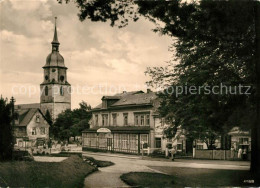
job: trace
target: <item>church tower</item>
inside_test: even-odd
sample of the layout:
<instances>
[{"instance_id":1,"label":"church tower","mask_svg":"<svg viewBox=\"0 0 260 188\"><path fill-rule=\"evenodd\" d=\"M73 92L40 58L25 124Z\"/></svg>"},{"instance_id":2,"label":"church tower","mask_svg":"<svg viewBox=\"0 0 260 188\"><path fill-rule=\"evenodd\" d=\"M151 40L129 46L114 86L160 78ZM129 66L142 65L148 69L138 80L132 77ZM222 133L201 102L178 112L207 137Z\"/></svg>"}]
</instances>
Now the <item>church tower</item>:
<instances>
[{"instance_id":1,"label":"church tower","mask_svg":"<svg viewBox=\"0 0 260 188\"><path fill-rule=\"evenodd\" d=\"M59 114L67 109L71 109L71 89L70 85L67 81L67 68L64 63L64 58L60 55L59 51L59 47L60 43L59 44L56 26L56 16L55 18L55 22L54 35L52 43L52 52L48 55L46 59L46 63L43 68L44 70L44 80L40 86L41 93L40 102L40 107L45 116L47 110L49 111L53 120L55 120Z\"/></svg>"}]
</instances>

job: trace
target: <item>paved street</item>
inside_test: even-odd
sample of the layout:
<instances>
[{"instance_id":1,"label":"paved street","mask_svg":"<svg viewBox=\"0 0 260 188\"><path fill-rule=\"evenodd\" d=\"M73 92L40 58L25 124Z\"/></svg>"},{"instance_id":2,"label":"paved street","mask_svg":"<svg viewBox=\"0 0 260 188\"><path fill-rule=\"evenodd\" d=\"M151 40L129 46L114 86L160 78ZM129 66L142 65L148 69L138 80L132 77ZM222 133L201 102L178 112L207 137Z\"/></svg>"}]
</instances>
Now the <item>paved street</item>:
<instances>
[{"instance_id":1,"label":"paved street","mask_svg":"<svg viewBox=\"0 0 260 188\"><path fill-rule=\"evenodd\" d=\"M195 160L191 160L177 159L173 162L169 160L148 160L147 158L143 159L139 156L130 155L114 154L99 153L87 152L83 152L83 156L89 156L93 157L98 160L104 160L111 161L115 163L115 165L108 167L103 168L99 168L98 172L92 174L85 179L85 187L123 187L127 185L122 182L119 178L121 174L131 172L156 172L163 173L148 167L150 166L155 166L176 167L199 168L213 169L238 170L249 170L250 162L238 161L225 161Z\"/></svg>"}]
</instances>

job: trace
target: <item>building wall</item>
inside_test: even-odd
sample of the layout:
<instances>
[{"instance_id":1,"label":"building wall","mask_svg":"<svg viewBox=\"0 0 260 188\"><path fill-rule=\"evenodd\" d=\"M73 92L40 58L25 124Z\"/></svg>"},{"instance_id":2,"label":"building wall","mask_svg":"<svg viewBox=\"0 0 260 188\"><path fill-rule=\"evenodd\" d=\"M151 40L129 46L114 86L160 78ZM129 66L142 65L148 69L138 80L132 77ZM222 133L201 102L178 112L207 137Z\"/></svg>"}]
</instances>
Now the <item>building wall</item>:
<instances>
[{"instance_id":1,"label":"building wall","mask_svg":"<svg viewBox=\"0 0 260 188\"><path fill-rule=\"evenodd\" d=\"M71 109L71 89L70 85L52 84L53 85L48 84L50 85L41 85L41 107L40 107L43 113L46 114L47 109L48 109L51 115L54 120L58 117L58 115L67 109ZM48 94L46 97L45 92L45 87L48 87ZM63 90L63 93L61 94L60 90L61 86Z\"/></svg>"},{"instance_id":2,"label":"building wall","mask_svg":"<svg viewBox=\"0 0 260 188\"><path fill-rule=\"evenodd\" d=\"M33 117L27 126L27 135L29 138L29 140L37 140L35 139L39 138L49 139L49 124L47 122L39 112L37 112ZM36 135L33 135L32 132L33 128L36 128ZM45 134L41 134L41 128L44 128L45 130ZM39 121L37 121L37 116L39 117Z\"/></svg>"},{"instance_id":3,"label":"building wall","mask_svg":"<svg viewBox=\"0 0 260 188\"><path fill-rule=\"evenodd\" d=\"M125 126L124 123L124 114L128 114L128 122L127 126L140 126L142 125L136 125L135 124L135 115L144 114L149 114L150 120L149 119L150 123L151 130L149 136L149 147L154 148L156 143L155 142L155 137L160 137L162 140L161 144L164 149L164 151L167 143L167 141L161 137L163 137L162 133L163 129L162 124L160 118L153 115L154 109L154 108L150 107L152 108L144 108L126 109L109 111L95 112L93 112L92 117L91 123L91 127L98 126L102 127L102 115L108 114L108 125L106 126L114 126L113 123L113 114L116 114L117 119L117 123L116 126ZM98 125L96 125L96 115L98 115ZM145 124L141 126L146 126L146 115L144 118ZM139 117L139 124L140 124L140 115Z\"/></svg>"},{"instance_id":4,"label":"building wall","mask_svg":"<svg viewBox=\"0 0 260 188\"><path fill-rule=\"evenodd\" d=\"M103 126L102 123L102 115L107 114L108 116L108 125L106 126L114 126L113 123L113 114L117 114L117 122L116 126L125 126L124 123L124 114L128 114L128 122L127 126L136 126L134 120L135 122L135 113L149 113L150 115L150 127L153 128L154 128L154 119L152 115L152 110L150 109L146 109L139 108L131 110L127 109L110 111L94 112L93 111L91 123L91 127L98 126ZM96 115L98 115L98 125L96 125ZM144 126L146 126L145 124Z\"/></svg>"}]
</instances>

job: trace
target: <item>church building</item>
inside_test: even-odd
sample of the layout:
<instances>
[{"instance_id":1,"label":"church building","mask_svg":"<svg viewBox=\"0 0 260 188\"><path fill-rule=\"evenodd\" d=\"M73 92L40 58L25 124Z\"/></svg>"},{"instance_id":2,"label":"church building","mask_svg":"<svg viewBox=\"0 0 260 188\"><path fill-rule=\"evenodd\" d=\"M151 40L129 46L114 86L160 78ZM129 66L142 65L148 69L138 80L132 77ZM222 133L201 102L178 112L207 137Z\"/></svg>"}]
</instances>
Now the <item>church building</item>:
<instances>
[{"instance_id":1,"label":"church building","mask_svg":"<svg viewBox=\"0 0 260 188\"><path fill-rule=\"evenodd\" d=\"M14 136L16 139L16 145L19 146L24 147L24 145L31 146L37 145L37 140L41 140L41 144L45 142L49 139L49 128L50 126L45 118L47 111L49 112L53 121L58 117L58 115L67 109L71 109L71 90L70 85L67 80L67 68L64 63L64 59L59 52L59 45L58 36L56 26L56 17L55 19L54 36L51 45L52 45L52 49L51 53L47 56L45 65L43 67L43 81L40 85L40 103L28 104L21 104L15 105L15 111L17 115L14 127Z\"/></svg>"},{"instance_id":2,"label":"church building","mask_svg":"<svg viewBox=\"0 0 260 188\"><path fill-rule=\"evenodd\" d=\"M44 81L40 85L41 96L40 97L40 108L45 115L48 109L51 115L53 120L55 120L59 114L67 109L71 109L71 90L70 85L67 80L67 68L64 63L64 59L59 52L59 48L60 42L59 44L56 26L56 21L55 24L54 35L52 43L52 52L48 55L46 59L46 63L43 67L44 71Z\"/></svg>"}]
</instances>

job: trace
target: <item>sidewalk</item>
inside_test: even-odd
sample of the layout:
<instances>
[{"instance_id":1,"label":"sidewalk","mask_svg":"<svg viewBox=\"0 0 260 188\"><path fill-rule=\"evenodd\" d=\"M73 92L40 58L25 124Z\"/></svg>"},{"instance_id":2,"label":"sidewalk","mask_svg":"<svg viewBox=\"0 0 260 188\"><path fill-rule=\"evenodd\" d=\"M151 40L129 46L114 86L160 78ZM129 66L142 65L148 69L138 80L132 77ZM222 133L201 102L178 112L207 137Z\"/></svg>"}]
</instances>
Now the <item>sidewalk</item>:
<instances>
[{"instance_id":1,"label":"sidewalk","mask_svg":"<svg viewBox=\"0 0 260 188\"><path fill-rule=\"evenodd\" d=\"M174 159L176 160L172 163L188 163L195 164L193 163L200 164L204 164L221 165L242 166L250 167L250 161L238 161L220 160L208 160L194 159L190 158L192 159ZM82 154L83 155L90 155L103 156L120 158L137 159L141 160L154 161L171 162L171 159L163 158L154 158L147 156L131 155L127 154L113 153L92 152L87 151L83 151Z\"/></svg>"}]
</instances>

